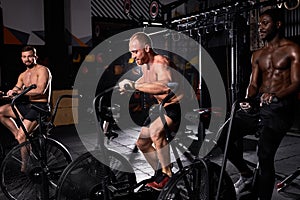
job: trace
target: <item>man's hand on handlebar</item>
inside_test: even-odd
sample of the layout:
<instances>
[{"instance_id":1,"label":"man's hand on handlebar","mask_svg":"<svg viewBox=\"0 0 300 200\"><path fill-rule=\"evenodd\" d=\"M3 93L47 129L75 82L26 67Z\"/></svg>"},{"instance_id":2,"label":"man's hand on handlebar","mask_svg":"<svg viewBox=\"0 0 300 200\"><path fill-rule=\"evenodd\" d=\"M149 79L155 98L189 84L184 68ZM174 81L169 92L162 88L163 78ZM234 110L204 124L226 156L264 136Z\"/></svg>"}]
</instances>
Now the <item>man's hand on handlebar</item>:
<instances>
[{"instance_id":1,"label":"man's hand on handlebar","mask_svg":"<svg viewBox=\"0 0 300 200\"><path fill-rule=\"evenodd\" d=\"M246 102L241 102L240 104L240 108L245 111L249 111L247 110L251 109L251 107L250 103L245 101Z\"/></svg>"},{"instance_id":2,"label":"man's hand on handlebar","mask_svg":"<svg viewBox=\"0 0 300 200\"><path fill-rule=\"evenodd\" d=\"M246 98L242 100L241 100L239 104L241 109L246 112L250 112L249 111L254 109L258 106L257 105L256 99L250 98Z\"/></svg>"},{"instance_id":3,"label":"man's hand on handlebar","mask_svg":"<svg viewBox=\"0 0 300 200\"><path fill-rule=\"evenodd\" d=\"M10 97L16 96L18 94L17 91L13 90L9 90L6 95Z\"/></svg>"},{"instance_id":4,"label":"man's hand on handlebar","mask_svg":"<svg viewBox=\"0 0 300 200\"><path fill-rule=\"evenodd\" d=\"M121 94L123 94L127 91L130 90L135 90L135 82L127 79L125 79L120 82L119 83L119 90Z\"/></svg>"},{"instance_id":5,"label":"man's hand on handlebar","mask_svg":"<svg viewBox=\"0 0 300 200\"><path fill-rule=\"evenodd\" d=\"M31 90L37 88L36 84L33 84L31 85L30 86L25 88L21 90L10 90L5 94L9 97L14 97L18 95L19 97L20 95L23 96Z\"/></svg>"}]
</instances>

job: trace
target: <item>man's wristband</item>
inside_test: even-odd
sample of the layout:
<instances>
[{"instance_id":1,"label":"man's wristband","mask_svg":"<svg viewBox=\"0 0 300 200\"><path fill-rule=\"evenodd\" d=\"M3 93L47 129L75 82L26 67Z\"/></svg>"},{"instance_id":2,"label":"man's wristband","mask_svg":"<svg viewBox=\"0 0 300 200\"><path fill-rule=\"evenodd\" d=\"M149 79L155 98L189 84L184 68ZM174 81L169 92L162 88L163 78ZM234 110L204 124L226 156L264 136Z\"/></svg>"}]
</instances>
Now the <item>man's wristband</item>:
<instances>
[{"instance_id":1,"label":"man's wristband","mask_svg":"<svg viewBox=\"0 0 300 200\"><path fill-rule=\"evenodd\" d=\"M14 88L18 88L16 89L21 90L21 88L17 86L14 86Z\"/></svg>"}]
</instances>

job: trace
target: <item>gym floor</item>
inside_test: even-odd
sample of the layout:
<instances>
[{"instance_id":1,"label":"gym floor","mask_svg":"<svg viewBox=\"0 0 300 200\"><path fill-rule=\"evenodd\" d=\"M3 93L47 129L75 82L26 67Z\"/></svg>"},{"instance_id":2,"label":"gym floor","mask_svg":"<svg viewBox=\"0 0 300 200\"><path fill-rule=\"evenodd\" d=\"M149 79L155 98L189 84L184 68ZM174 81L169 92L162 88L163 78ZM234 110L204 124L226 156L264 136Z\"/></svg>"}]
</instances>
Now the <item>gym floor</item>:
<instances>
[{"instance_id":1,"label":"gym floor","mask_svg":"<svg viewBox=\"0 0 300 200\"><path fill-rule=\"evenodd\" d=\"M133 167L136 173L137 181L140 181L151 176L153 172L150 166L149 166L140 152L133 153L134 144L139 132L139 127L134 127L122 131L117 139L109 144L115 148L122 148L117 150L123 153L131 158ZM282 178L287 176L296 170L300 165L300 137L296 134L290 133L284 138L276 155L275 162L278 178L277 182L279 182ZM51 136L62 143L68 148L74 159L83 153L94 148L95 142L95 134L91 133L79 134L78 133L73 125L69 125L65 126L60 126L56 127ZM292 185L288 187L283 191L279 193L274 189L272 200L295 200L300 199L300 176L294 180ZM247 160L254 162L256 162L255 142L255 138L246 138L244 143L245 151L244 155ZM230 162L227 162L227 168L226 170L234 182L238 179L238 174ZM222 164L222 155L220 154L215 156L211 159L218 164ZM5 200L6 198L2 192L0 192L0 199ZM247 195L239 197L240 200L247 199Z\"/></svg>"}]
</instances>

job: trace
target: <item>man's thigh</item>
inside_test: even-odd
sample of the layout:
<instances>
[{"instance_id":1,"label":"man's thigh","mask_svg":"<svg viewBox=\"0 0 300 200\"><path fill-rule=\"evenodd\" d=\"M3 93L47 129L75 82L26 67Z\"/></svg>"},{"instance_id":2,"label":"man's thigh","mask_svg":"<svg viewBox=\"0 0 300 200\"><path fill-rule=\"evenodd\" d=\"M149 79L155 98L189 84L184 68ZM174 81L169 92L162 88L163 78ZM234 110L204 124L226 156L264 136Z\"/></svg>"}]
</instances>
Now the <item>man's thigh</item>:
<instances>
[{"instance_id":1,"label":"man's thigh","mask_svg":"<svg viewBox=\"0 0 300 200\"><path fill-rule=\"evenodd\" d=\"M24 125L27 130L28 133L30 133L34 130L37 125L37 121L32 121L25 119L24 118L23 123Z\"/></svg>"},{"instance_id":2,"label":"man's thigh","mask_svg":"<svg viewBox=\"0 0 300 200\"><path fill-rule=\"evenodd\" d=\"M15 115L12 109L10 104L7 104L0 106L0 113L5 116L7 117L11 117L15 118Z\"/></svg>"},{"instance_id":3,"label":"man's thigh","mask_svg":"<svg viewBox=\"0 0 300 200\"><path fill-rule=\"evenodd\" d=\"M236 134L240 134L240 136L250 135L255 134L255 133L258 129L259 121L259 113L252 113L246 112L242 110L238 110L234 118L233 123L232 132L239 132Z\"/></svg>"},{"instance_id":4,"label":"man's thigh","mask_svg":"<svg viewBox=\"0 0 300 200\"><path fill-rule=\"evenodd\" d=\"M260 159L267 160L273 160L277 150L285 134L284 132L278 132L272 129L268 128L263 128L261 132L261 134L258 141L258 157L259 155Z\"/></svg>"},{"instance_id":5,"label":"man's thigh","mask_svg":"<svg viewBox=\"0 0 300 200\"><path fill-rule=\"evenodd\" d=\"M159 117L154 120L153 120L149 126L149 133L150 137L163 137L161 136L165 137L165 131L164 126L161 119L159 118L161 117ZM172 121L169 117L165 116L166 122L169 127L172 125Z\"/></svg>"}]
</instances>

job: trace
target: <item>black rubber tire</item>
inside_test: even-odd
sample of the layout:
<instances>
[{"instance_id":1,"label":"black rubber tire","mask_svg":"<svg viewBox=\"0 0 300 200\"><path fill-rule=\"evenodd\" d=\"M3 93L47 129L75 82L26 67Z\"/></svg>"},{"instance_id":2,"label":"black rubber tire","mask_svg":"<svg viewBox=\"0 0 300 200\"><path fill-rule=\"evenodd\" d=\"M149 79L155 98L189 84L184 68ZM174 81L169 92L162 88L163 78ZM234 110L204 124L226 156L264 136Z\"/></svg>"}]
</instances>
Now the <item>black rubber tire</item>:
<instances>
[{"instance_id":1,"label":"black rubber tire","mask_svg":"<svg viewBox=\"0 0 300 200\"><path fill-rule=\"evenodd\" d=\"M44 184L42 180L42 164L38 158L37 153L32 150L31 142L27 141L14 147L6 156L3 161L1 165L1 187L3 192L8 199L26 200L39 199L41 198L41 189ZM47 154L47 158L46 167L48 169L45 177L48 182L46 183L49 187L49 199L53 199L55 197L56 187L59 178L65 168L72 162L72 158L69 152L62 144L57 141L50 138L44 139ZM22 165L21 149L23 149L26 154L26 163ZM37 138L32 141L37 143ZM22 166L26 168L21 171Z\"/></svg>"},{"instance_id":2,"label":"black rubber tire","mask_svg":"<svg viewBox=\"0 0 300 200\"><path fill-rule=\"evenodd\" d=\"M5 156L4 148L3 147L1 143L0 146L0 162L1 164Z\"/></svg>"},{"instance_id":3,"label":"black rubber tire","mask_svg":"<svg viewBox=\"0 0 300 200\"><path fill-rule=\"evenodd\" d=\"M119 189L130 188L136 184L136 177L131 165L123 156L115 152L110 150L106 151L106 155L108 156L109 168L99 160L103 154L98 150L93 151L85 153L80 156L75 160L66 168L61 177L58 183L58 186L56 198L58 200L84 200L103 199L106 194L112 199L114 195L110 192L105 194L106 189L108 186L112 186L111 188ZM107 180L107 185L103 186L103 181L105 177ZM129 189L128 192L132 192L134 191ZM104 172L108 169L109 171L108 173Z\"/></svg>"},{"instance_id":4,"label":"black rubber tire","mask_svg":"<svg viewBox=\"0 0 300 200\"><path fill-rule=\"evenodd\" d=\"M208 170L205 163L200 161L185 167L181 170L174 174L168 183L163 189L159 195L158 200L176 200L195 199L208 200L209 194L208 174Z\"/></svg>"},{"instance_id":5,"label":"black rubber tire","mask_svg":"<svg viewBox=\"0 0 300 200\"><path fill-rule=\"evenodd\" d=\"M226 171L223 174L218 200L236 200L236 195L234 186L232 180ZM217 191L220 175L221 170L221 166L213 162L208 162L210 189L210 199L214 200L216 199Z\"/></svg>"},{"instance_id":6,"label":"black rubber tire","mask_svg":"<svg viewBox=\"0 0 300 200\"><path fill-rule=\"evenodd\" d=\"M221 167L213 162L200 160L186 167L174 174L168 183L161 192L157 200L215 200L216 196ZM222 181L220 194L218 200L235 200L236 196L233 184L231 178L225 171ZM186 179L187 183L183 180Z\"/></svg>"}]
</instances>

